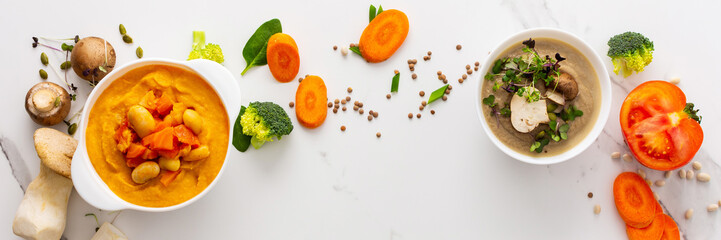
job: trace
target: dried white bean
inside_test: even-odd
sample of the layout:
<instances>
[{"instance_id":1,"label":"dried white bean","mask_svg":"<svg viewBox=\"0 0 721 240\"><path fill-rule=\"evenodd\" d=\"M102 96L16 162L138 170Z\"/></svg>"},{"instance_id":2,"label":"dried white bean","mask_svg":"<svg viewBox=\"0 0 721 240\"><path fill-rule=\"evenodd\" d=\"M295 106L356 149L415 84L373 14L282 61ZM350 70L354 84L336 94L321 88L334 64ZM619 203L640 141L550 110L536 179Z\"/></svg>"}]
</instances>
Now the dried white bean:
<instances>
[{"instance_id":1,"label":"dried white bean","mask_svg":"<svg viewBox=\"0 0 721 240\"><path fill-rule=\"evenodd\" d=\"M600 214L601 210L601 206L597 204L594 206L594 212L596 215Z\"/></svg>"},{"instance_id":2,"label":"dried white bean","mask_svg":"<svg viewBox=\"0 0 721 240\"><path fill-rule=\"evenodd\" d=\"M344 47L345 48L341 48L341 54L344 56L348 55L349 51L348 53L349 50L348 49Z\"/></svg>"},{"instance_id":3,"label":"dried white bean","mask_svg":"<svg viewBox=\"0 0 721 240\"><path fill-rule=\"evenodd\" d=\"M634 159L628 154L623 154L623 156L622 157L625 162L630 162Z\"/></svg>"},{"instance_id":4,"label":"dried white bean","mask_svg":"<svg viewBox=\"0 0 721 240\"><path fill-rule=\"evenodd\" d=\"M611 154L611 158L613 159L617 159L621 157L621 153L619 152L614 152Z\"/></svg>"},{"instance_id":5,"label":"dried white bean","mask_svg":"<svg viewBox=\"0 0 721 240\"><path fill-rule=\"evenodd\" d=\"M671 171L666 171L664 174L664 178L669 178L671 175Z\"/></svg>"},{"instance_id":6,"label":"dried white bean","mask_svg":"<svg viewBox=\"0 0 721 240\"><path fill-rule=\"evenodd\" d=\"M709 174L707 173L699 173L697 176L697 180L701 182L706 182L710 181L710 177L711 178Z\"/></svg>"},{"instance_id":7,"label":"dried white bean","mask_svg":"<svg viewBox=\"0 0 721 240\"><path fill-rule=\"evenodd\" d=\"M680 82L680 78L678 77L674 77L670 79L669 82L673 84L679 84Z\"/></svg>"},{"instance_id":8,"label":"dried white bean","mask_svg":"<svg viewBox=\"0 0 721 240\"><path fill-rule=\"evenodd\" d=\"M686 177L688 180L692 180L694 177L694 171L692 170L687 170Z\"/></svg>"},{"instance_id":9,"label":"dried white bean","mask_svg":"<svg viewBox=\"0 0 721 240\"><path fill-rule=\"evenodd\" d=\"M700 170L702 167L701 163L697 161L694 161L692 164L693 169L696 170Z\"/></svg>"},{"instance_id":10,"label":"dried white bean","mask_svg":"<svg viewBox=\"0 0 721 240\"><path fill-rule=\"evenodd\" d=\"M680 170L679 170L678 174L681 179L685 179L686 177L686 171L682 169Z\"/></svg>"},{"instance_id":11,"label":"dried white bean","mask_svg":"<svg viewBox=\"0 0 721 240\"><path fill-rule=\"evenodd\" d=\"M647 176L644 170L642 169L638 169L637 171L640 176L644 179L646 179L646 175Z\"/></svg>"},{"instance_id":12,"label":"dried white bean","mask_svg":"<svg viewBox=\"0 0 721 240\"><path fill-rule=\"evenodd\" d=\"M685 217L687 220L692 218L694 212L693 209L688 209L687 211L686 209L685 216Z\"/></svg>"},{"instance_id":13,"label":"dried white bean","mask_svg":"<svg viewBox=\"0 0 721 240\"><path fill-rule=\"evenodd\" d=\"M663 180L657 180L656 182L655 180L655 184L657 187L661 187L665 185L665 181Z\"/></svg>"},{"instance_id":14,"label":"dried white bean","mask_svg":"<svg viewBox=\"0 0 721 240\"><path fill-rule=\"evenodd\" d=\"M646 179L646 183L650 186L654 185L653 184L651 180Z\"/></svg>"},{"instance_id":15,"label":"dried white bean","mask_svg":"<svg viewBox=\"0 0 721 240\"><path fill-rule=\"evenodd\" d=\"M718 210L719 206L720 205L713 203L715 204L711 204L707 206L707 211L709 212L713 212L717 210Z\"/></svg>"}]
</instances>

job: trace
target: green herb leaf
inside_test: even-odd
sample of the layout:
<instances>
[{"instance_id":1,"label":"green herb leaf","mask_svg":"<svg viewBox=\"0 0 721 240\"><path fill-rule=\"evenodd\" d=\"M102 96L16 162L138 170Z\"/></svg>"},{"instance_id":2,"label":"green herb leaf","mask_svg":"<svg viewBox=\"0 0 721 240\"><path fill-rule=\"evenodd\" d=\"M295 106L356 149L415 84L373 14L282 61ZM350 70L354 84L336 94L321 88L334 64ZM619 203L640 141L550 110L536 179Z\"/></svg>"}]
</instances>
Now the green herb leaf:
<instances>
[{"instance_id":1,"label":"green herb leaf","mask_svg":"<svg viewBox=\"0 0 721 240\"><path fill-rule=\"evenodd\" d=\"M698 122L699 123L701 123L702 118L703 117L697 114L700 109L694 109L694 104L692 103L687 103L683 111L686 113L687 113L688 117Z\"/></svg>"},{"instance_id":2,"label":"green herb leaf","mask_svg":"<svg viewBox=\"0 0 721 240\"><path fill-rule=\"evenodd\" d=\"M505 59L500 59L496 60L492 69L492 73L495 74L497 74L501 72L503 66L504 60Z\"/></svg>"},{"instance_id":3,"label":"green herb leaf","mask_svg":"<svg viewBox=\"0 0 721 240\"><path fill-rule=\"evenodd\" d=\"M244 75L247 71L249 69L254 66L261 66L267 64L266 51L267 46L269 38L274 34L282 32L282 28L281 23L278 19L271 19L261 25L249 39L244 47L243 52L243 56L247 64L246 68L242 71L241 75Z\"/></svg>"},{"instance_id":4,"label":"green herb leaf","mask_svg":"<svg viewBox=\"0 0 721 240\"><path fill-rule=\"evenodd\" d=\"M509 104L504 104L504 107L499 110L501 111L499 111L502 116L506 117L510 117L511 113L511 111L509 107Z\"/></svg>"},{"instance_id":5,"label":"green herb leaf","mask_svg":"<svg viewBox=\"0 0 721 240\"><path fill-rule=\"evenodd\" d=\"M447 84L432 92L429 98L428 103L429 104L443 97L448 86L448 84Z\"/></svg>"},{"instance_id":6,"label":"green herb leaf","mask_svg":"<svg viewBox=\"0 0 721 240\"><path fill-rule=\"evenodd\" d=\"M495 82L493 88L492 86L492 91L494 91L494 92L500 89L500 87L504 84L500 82Z\"/></svg>"},{"instance_id":7,"label":"green herb leaf","mask_svg":"<svg viewBox=\"0 0 721 240\"><path fill-rule=\"evenodd\" d=\"M487 73L484 77L484 79L489 80L489 81L494 79L495 75L496 74L493 74L489 72L490 73Z\"/></svg>"},{"instance_id":8,"label":"green herb leaf","mask_svg":"<svg viewBox=\"0 0 721 240\"><path fill-rule=\"evenodd\" d=\"M243 134L243 129L241 123L241 116L245 113L246 107L241 105L241 109L236 119L233 130L233 136L232 143L235 148L240 152L244 152L249 148L252 136L246 136L248 135Z\"/></svg>"},{"instance_id":9,"label":"green herb leaf","mask_svg":"<svg viewBox=\"0 0 721 240\"><path fill-rule=\"evenodd\" d=\"M530 151L536 151L534 152L540 153L544 150L542 149L551 141L547 138L544 138L540 140L533 143Z\"/></svg>"},{"instance_id":10,"label":"green herb leaf","mask_svg":"<svg viewBox=\"0 0 721 240\"><path fill-rule=\"evenodd\" d=\"M487 105L492 108L495 107L495 96L493 95L489 95L489 96L485 98L482 100L483 104Z\"/></svg>"},{"instance_id":11,"label":"green herb leaf","mask_svg":"<svg viewBox=\"0 0 721 240\"><path fill-rule=\"evenodd\" d=\"M566 140L568 138L567 133L570 128L570 125L568 124L564 124L559 127L559 132L561 139Z\"/></svg>"},{"instance_id":12,"label":"green herb leaf","mask_svg":"<svg viewBox=\"0 0 721 240\"><path fill-rule=\"evenodd\" d=\"M378 10L376 14L376 16L381 14L383 11L382 5L379 5Z\"/></svg>"},{"instance_id":13,"label":"green herb leaf","mask_svg":"<svg viewBox=\"0 0 721 240\"><path fill-rule=\"evenodd\" d=\"M563 120L567 122L575 120L576 117L584 116L582 111L577 109L575 106L572 105L562 111L561 112L560 116Z\"/></svg>"},{"instance_id":14,"label":"green herb leaf","mask_svg":"<svg viewBox=\"0 0 721 240\"><path fill-rule=\"evenodd\" d=\"M552 120L548 123L551 130L551 131L555 132L557 131L556 127L557 129L557 122L556 120Z\"/></svg>"},{"instance_id":15,"label":"green herb leaf","mask_svg":"<svg viewBox=\"0 0 721 240\"><path fill-rule=\"evenodd\" d=\"M375 6L371 4L370 6L369 13L369 22L371 22L375 17L377 13L376 7Z\"/></svg>"},{"instance_id":16,"label":"green herb leaf","mask_svg":"<svg viewBox=\"0 0 721 240\"><path fill-rule=\"evenodd\" d=\"M398 92L399 81L399 77L400 73L396 73L398 74L395 74L392 80L391 92Z\"/></svg>"},{"instance_id":17,"label":"green herb leaf","mask_svg":"<svg viewBox=\"0 0 721 240\"><path fill-rule=\"evenodd\" d=\"M98 66L98 70L103 71L101 72L107 73L107 70L102 66Z\"/></svg>"},{"instance_id":18,"label":"green herb leaf","mask_svg":"<svg viewBox=\"0 0 721 240\"><path fill-rule=\"evenodd\" d=\"M535 141L532 145L531 144L530 151L536 151L536 149L540 148L541 144L539 141Z\"/></svg>"},{"instance_id":19,"label":"green herb leaf","mask_svg":"<svg viewBox=\"0 0 721 240\"><path fill-rule=\"evenodd\" d=\"M352 46L354 47L350 47L349 50L350 50L358 55L362 57L362 55L360 51L358 46Z\"/></svg>"}]
</instances>

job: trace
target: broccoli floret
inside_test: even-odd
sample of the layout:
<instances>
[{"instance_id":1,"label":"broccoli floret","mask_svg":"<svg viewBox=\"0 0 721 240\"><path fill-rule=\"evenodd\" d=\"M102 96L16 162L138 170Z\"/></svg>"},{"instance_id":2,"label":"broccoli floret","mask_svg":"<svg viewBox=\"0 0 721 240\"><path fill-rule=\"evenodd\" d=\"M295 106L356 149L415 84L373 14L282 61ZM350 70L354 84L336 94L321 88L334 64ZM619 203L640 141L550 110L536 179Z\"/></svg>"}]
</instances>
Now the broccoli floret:
<instances>
[{"instance_id":1,"label":"broccoli floret","mask_svg":"<svg viewBox=\"0 0 721 240\"><path fill-rule=\"evenodd\" d=\"M211 43L205 44L205 33L202 31L193 31L193 43L192 50L189 55L188 60L197 59L206 59L211 60L217 62L221 64L224 62L224 56L221 49L219 45Z\"/></svg>"},{"instance_id":2,"label":"broccoli floret","mask_svg":"<svg viewBox=\"0 0 721 240\"><path fill-rule=\"evenodd\" d=\"M626 32L612 37L608 42L609 50L607 55L611 57L614 68L614 73L619 74L619 70L626 78L634 72L642 72L647 65L650 64L653 58L652 53L654 50L653 42L641 34L634 32Z\"/></svg>"},{"instance_id":3,"label":"broccoli floret","mask_svg":"<svg viewBox=\"0 0 721 240\"><path fill-rule=\"evenodd\" d=\"M252 137L250 141L254 148L259 149L266 141L273 141L273 136L280 140L282 136L290 134L293 129L293 125L289 117L282 107L272 102L251 102L241 117L240 123L242 127L242 134Z\"/></svg>"}]
</instances>

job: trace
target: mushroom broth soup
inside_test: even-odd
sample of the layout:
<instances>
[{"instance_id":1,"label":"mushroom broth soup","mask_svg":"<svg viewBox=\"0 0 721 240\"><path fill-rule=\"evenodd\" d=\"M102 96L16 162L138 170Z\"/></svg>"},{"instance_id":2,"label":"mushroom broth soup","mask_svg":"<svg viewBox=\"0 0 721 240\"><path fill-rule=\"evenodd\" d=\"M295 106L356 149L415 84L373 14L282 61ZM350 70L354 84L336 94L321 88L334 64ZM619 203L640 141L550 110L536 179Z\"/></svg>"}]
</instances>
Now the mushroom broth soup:
<instances>
[{"instance_id":1,"label":"mushroom broth soup","mask_svg":"<svg viewBox=\"0 0 721 240\"><path fill-rule=\"evenodd\" d=\"M571 45L554 39L540 38L532 40L536 43L529 45L534 47L522 50L528 46L519 42L499 55L499 59L510 59L495 70L504 69L494 74L494 67L490 67L481 89L483 115L493 134L504 144L515 151L524 155L548 157L558 155L574 147L589 134L599 115L601 100L600 82L592 66L586 57ZM558 68L549 75L548 87L542 78L531 84L532 75L520 73L531 71L520 66L533 61L533 55L553 63L558 62ZM562 80L570 78L575 82L572 90L563 91L569 89ZM519 77L513 81L509 81L505 73L509 70ZM558 61L556 52L564 59ZM520 64L512 63L515 57Z\"/></svg>"}]
</instances>

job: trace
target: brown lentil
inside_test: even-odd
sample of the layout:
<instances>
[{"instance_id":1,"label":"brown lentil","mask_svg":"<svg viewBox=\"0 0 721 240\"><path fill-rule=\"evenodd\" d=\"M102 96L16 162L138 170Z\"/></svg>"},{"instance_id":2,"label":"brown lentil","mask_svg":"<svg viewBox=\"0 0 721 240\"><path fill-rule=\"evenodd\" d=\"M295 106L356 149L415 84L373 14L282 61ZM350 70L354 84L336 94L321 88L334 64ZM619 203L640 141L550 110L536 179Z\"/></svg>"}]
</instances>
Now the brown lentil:
<instances>
[{"instance_id":1,"label":"brown lentil","mask_svg":"<svg viewBox=\"0 0 721 240\"><path fill-rule=\"evenodd\" d=\"M341 104L345 105L347 102L344 98L342 101L341 99Z\"/></svg>"},{"instance_id":2,"label":"brown lentil","mask_svg":"<svg viewBox=\"0 0 721 240\"><path fill-rule=\"evenodd\" d=\"M380 138L381 137L381 133L379 132L377 132L376 135L377 138Z\"/></svg>"},{"instance_id":3,"label":"brown lentil","mask_svg":"<svg viewBox=\"0 0 721 240\"><path fill-rule=\"evenodd\" d=\"M431 50L430 52L429 50L427 53L428 56L431 56L432 54Z\"/></svg>"},{"instance_id":4,"label":"brown lentil","mask_svg":"<svg viewBox=\"0 0 721 240\"><path fill-rule=\"evenodd\" d=\"M379 112L373 112L373 114L372 114L374 118L377 118L379 114L377 113Z\"/></svg>"},{"instance_id":5,"label":"brown lentil","mask_svg":"<svg viewBox=\"0 0 721 240\"><path fill-rule=\"evenodd\" d=\"M449 94L450 93L450 89L447 88L445 91L445 94ZM449 86L450 86L450 85L449 84Z\"/></svg>"},{"instance_id":6,"label":"brown lentil","mask_svg":"<svg viewBox=\"0 0 721 240\"><path fill-rule=\"evenodd\" d=\"M409 63L409 68L412 68L410 69L414 68L415 64L411 63L410 65Z\"/></svg>"},{"instance_id":7,"label":"brown lentil","mask_svg":"<svg viewBox=\"0 0 721 240\"><path fill-rule=\"evenodd\" d=\"M413 118L413 114L411 113L409 113L408 116L409 119L412 119Z\"/></svg>"},{"instance_id":8,"label":"brown lentil","mask_svg":"<svg viewBox=\"0 0 721 240\"><path fill-rule=\"evenodd\" d=\"M427 104L427 102L426 101L422 101L421 104L422 106L426 106Z\"/></svg>"},{"instance_id":9,"label":"brown lentil","mask_svg":"<svg viewBox=\"0 0 721 240\"><path fill-rule=\"evenodd\" d=\"M463 74L462 77L462 79L465 79L463 80L467 79L467 74Z\"/></svg>"},{"instance_id":10,"label":"brown lentil","mask_svg":"<svg viewBox=\"0 0 721 240\"><path fill-rule=\"evenodd\" d=\"M361 108L360 110L359 108L359 114L363 114L364 112L365 111Z\"/></svg>"},{"instance_id":11,"label":"brown lentil","mask_svg":"<svg viewBox=\"0 0 721 240\"><path fill-rule=\"evenodd\" d=\"M386 97L388 99L392 98L391 97L391 94L387 94Z\"/></svg>"},{"instance_id":12,"label":"brown lentil","mask_svg":"<svg viewBox=\"0 0 721 240\"><path fill-rule=\"evenodd\" d=\"M423 59L424 61L428 61L430 58L428 56L424 56Z\"/></svg>"},{"instance_id":13,"label":"brown lentil","mask_svg":"<svg viewBox=\"0 0 721 240\"><path fill-rule=\"evenodd\" d=\"M289 104L289 107L292 108L294 107L294 102L291 101Z\"/></svg>"},{"instance_id":14,"label":"brown lentil","mask_svg":"<svg viewBox=\"0 0 721 240\"><path fill-rule=\"evenodd\" d=\"M456 46L456 50L461 50L462 46L459 44Z\"/></svg>"},{"instance_id":15,"label":"brown lentil","mask_svg":"<svg viewBox=\"0 0 721 240\"><path fill-rule=\"evenodd\" d=\"M370 115L367 117L368 121L370 121L374 118Z\"/></svg>"},{"instance_id":16,"label":"brown lentil","mask_svg":"<svg viewBox=\"0 0 721 240\"><path fill-rule=\"evenodd\" d=\"M394 74L399 74L399 70L395 69L397 70L394 70Z\"/></svg>"},{"instance_id":17,"label":"brown lentil","mask_svg":"<svg viewBox=\"0 0 721 240\"><path fill-rule=\"evenodd\" d=\"M335 45L333 47L334 52L336 50L337 50L338 47Z\"/></svg>"},{"instance_id":18,"label":"brown lentil","mask_svg":"<svg viewBox=\"0 0 721 240\"><path fill-rule=\"evenodd\" d=\"M346 130L346 126L342 125L340 128L341 131L345 131Z\"/></svg>"},{"instance_id":19,"label":"brown lentil","mask_svg":"<svg viewBox=\"0 0 721 240\"><path fill-rule=\"evenodd\" d=\"M437 71L437 75L440 76L442 75L442 71L438 70L440 71Z\"/></svg>"},{"instance_id":20,"label":"brown lentil","mask_svg":"<svg viewBox=\"0 0 721 240\"><path fill-rule=\"evenodd\" d=\"M442 80L446 80L446 75L442 74L441 77Z\"/></svg>"},{"instance_id":21,"label":"brown lentil","mask_svg":"<svg viewBox=\"0 0 721 240\"><path fill-rule=\"evenodd\" d=\"M344 105L342 108L342 111L346 111L347 109Z\"/></svg>"},{"instance_id":22,"label":"brown lentil","mask_svg":"<svg viewBox=\"0 0 721 240\"><path fill-rule=\"evenodd\" d=\"M442 100L445 101L447 100L447 96L443 95L445 96L442 96Z\"/></svg>"},{"instance_id":23,"label":"brown lentil","mask_svg":"<svg viewBox=\"0 0 721 240\"><path fill-rule=\"evenodd\" d=\"M353 43L350 43L349 46L350 47L354 47L357 46Z\"/></svg>"},{"instance_id":24,"label":"brown lentil","mask_svg":"<svg viewBox=\"0 0 721 240\"><path fill-rule=\"evenodd\" d=\"M588 198L593 198L593 194L594 193L590 192L587 194Z\"/></svg>"},{"instance_id":25,"label":"brown lentil","mask_svg":"<svg viewBox=\"0 0 721 240\"><path fill-rule=\"evenodd\" d=\"M450 85L446 88L449 90L452 90L452 85Z\"/></svg>"},{"instance_id":26,"label":"brown lentil","mask_svg":"<svg viewBox=\"0 0 721 240\"><path fill-rule=\"evenodd\" d=\"M363 103L361 102L359 102L359 107L363 108L361 107L363 107Z\"/></svg>"},{"instance_id":27,"label":"brown lentil","mask_svg":"<svg viewBox=\"0 0 721 240\"><path fill-rule=\"evenodd\" d=\"M333 113L337 113L338 111L337 107L336 109L335 107L333 110Z\"/></svg>"},{"instance_id":28,"label":"brown lentil","mask_svg":"<svg viewBox=\"0 0 721 240\"><path fill-rule=\"evenodd\" d=\"M407 62L409 64L413 63L411 59L408 59Z\"/></svg>"},{"instance_id":29,"label":"brown lentil","mask_svg":"<svg viewBox=\"0 0 721 240\"><path fill-rule=\"evenodd\" d=\"M355 111L358 111L359 109L359 108L357 105L353 107L354 112Z\"/></svg>"},{"instance_id":30,"label":"brown lentil","mask_svg":"<svg viewBox=\"0 0 721 240\"><path fill-rule=\"evenodd\" d=\"M334 102L336 104L337 104L341 101L339 99L335 99Z\"/></svg>"},{"instance_id":31,"label":"brown lentil","mask_svg":"<svg viewBox=\"0 0 721 240\"><path fill-rule=\"evenodd\" d=\"M478 67L474 67L474 71L478 71L479 68Z\"/></svg>"},{"instance_id":32,"label":"brown lentil","mask_svg":"<svg viewBox=\"0 0 721 240\"><path fill-rule=\"evenodd\" d=\"M465 66L467 70L471 69L471 66L469 65L467 65Z\"/></svg>"},{"instance_id":33,"label":"brown lentil","mask_svg":"<svg viewBox=\"0 0 721 240\"><path fill-rule=\"evenodd\" d=\"M417 59L413 59L412 63L415 64L417 64Z\"/></svg>"},{"instance_id":34,"label":"brown lentil","mask_svg":"<svg viewBox=\"0 0 721 240\"><path fill-rule=\"evenodd\" d=\"M424 91L420 91L419 94L422 98L425 94L425 92Z\"/></svg>"},{"instance_id":35,"label":"brown lentil","mask_svg":"<svg viewBox=\"0 0 721 240\"><path fill-rule=\"evenodd\" d=\"M419 119L421 118L421 114L419 113L415 116Z\"/></svg>"},{"instance_id":36,"label":"brown lentil","mask_svg":"<svg viewBox=\"0 0 721 240\"><path fill-rule=\"evenodd\" d=\"M327 108L331 108L333 105L333 103L329 102L328 102L327 106L329 107Z\"/></svg>"},{"instance_id":37,"label":"brown lentil","mask_svg":"<svg viewBox=\"0 0 721 240\"><path fill-rule=\"evenodd\" d=\"M430 111L433 116L435 114L435 110L432 110Z\"/></svg>"},{"instance_id":38,"label":"brown lentil","mask_svg":"<svg viewBox=\"0 0 721 240\"><path fill-rule=\"evenodd\" d=\"M446 80L445 78L443 81L444 84L447 84L448 82L447 78Z\"/></svg>"},{"instance_id":39,"label":"brown lentil","mask_svg":"<svg viewBox=\"0 0 721 240\"><path fill-rule=\"evenodd\" d=\"M422 111L424 110L424 106L422 104L420 107L419 105L419 110Z\"/></svg>"},{"instance_id":40,"label":"brown lentil","mask_svg":"<svg viewBox=\"0 0 721 240\"><path fill-rule=\"evenodd\" d=\"M354 101L354 105L357 106L359 105L359 102L358 101Z\"/></svg>"},{"instance_id":41,"label":"brown lentil","mask_svg":"<svg viewBox=\"0 0 721 240\"><path fill-rule=\"evenodd\" d=\"M350 93L354 90L350 87L348 87L347 92Z\"/></svg>"},{"instance_id":42,"label":"brown lentil","mask_svg":"<svg viewBox=\"0 0 721 240\"><path fill-rule=\"evenodd\" d=\"M469 74L469 75L473 73L473 71L469 69L468 71L467 69L467 74Z\"/></svg>"},{"instance_id":43,"label":"brown lentil","mask_svg":"<svg viewBox=\"0 0 721 240\"><path fill-rule=\"evenodd\" d=\"M297 80L300 82L302 82L303 78L302 77Z\"/></svg>"},{"instance_id":44,"label":"brown lentil","mask_svg":"<svg viewBox=\"0 0 721 240\"><path fill-rule=\"evenodd\" d=\"M412 74L412 79L416 79L417 78L417 74L415 73Z\"/></svg>"},{"instance_id":45,"label":"brown lentil","mask_svg":"<svg viewBox=\"0 0 721 240\"><path fill-rule=\"evenodd\" d=\"M480 64L477 60L474 64L475 66L479 66Z\"/></svg>"},{"instance_id":46,"label":"brown lentil","mask_svg":"<svg viewBox=\"0 0 721 240\"><path fill-rule=\"evenodd\" d=\"M351 99L350 95L349 97L348 95L345 99L346 101L350 101Z\"/></svg>"},{"instance_id":47,"label":"brown lentil","mask_svg":"<svg viewBox=\"0 0 721 240\"><path fill-rule=\"evenodd\" d=\"M459 83L463 83L465 81L463 79L459 79L458 81Z\"/></svg>"}]
</instances>

